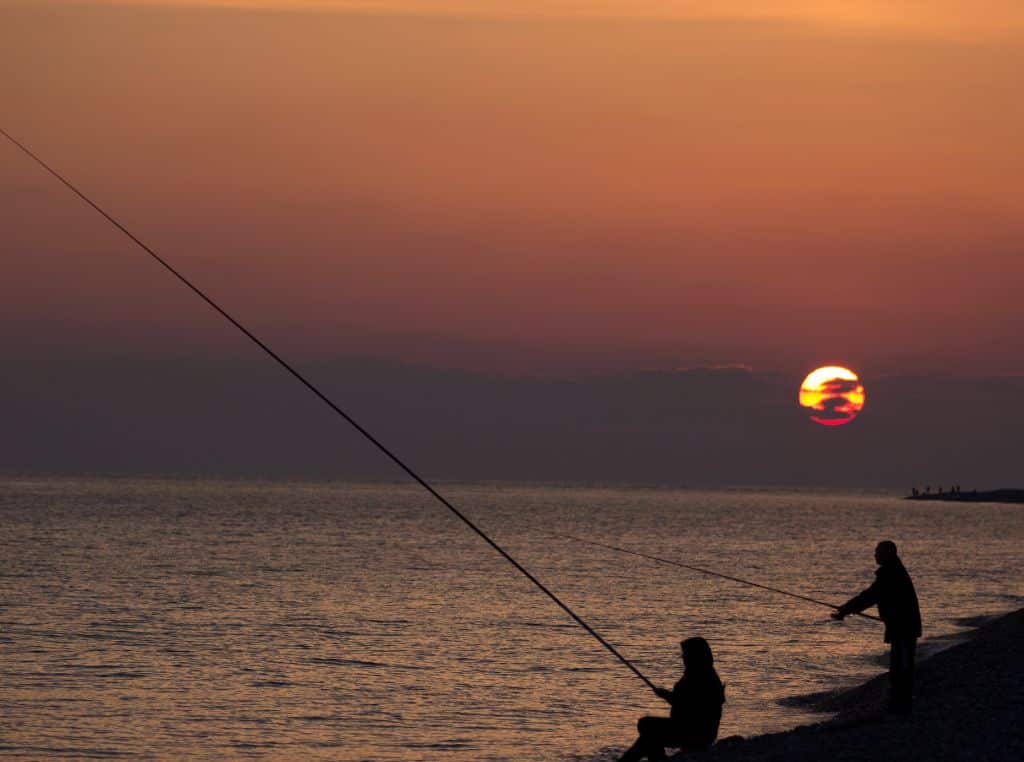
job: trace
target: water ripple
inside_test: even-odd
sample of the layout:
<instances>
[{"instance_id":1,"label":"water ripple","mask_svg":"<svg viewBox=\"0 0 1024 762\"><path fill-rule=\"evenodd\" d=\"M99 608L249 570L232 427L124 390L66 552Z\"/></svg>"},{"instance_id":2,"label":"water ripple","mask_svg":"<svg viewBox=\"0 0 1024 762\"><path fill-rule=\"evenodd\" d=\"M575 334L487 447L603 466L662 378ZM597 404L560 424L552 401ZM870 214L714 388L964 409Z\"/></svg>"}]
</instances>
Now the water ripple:
<instances>
[{"instance_id":1,"label":"water ripple","mask_svg":"<svg viewBox=\"0 0 1024 762\"><path fill-rule=\"evenodd\" d=\"M396 762L543 759L610 759L630 738L638 715L665 709L645 687L473 535L448 520L411 488L390 486L171 482L123 480L5 481L0 496L0 755L33 759L45 757L220 760L234 758ZM806 722L798 697L857 682L883 669L884 648L875 622L831 622L824 610L752 589L550 537L552 532L590 536L837 602L871 581L873 543L883 535L899 541L922 598L927 636L921 652L947 645L967 626L1024 600L1019 548L1024 542L1021 511L989 506L911 505L880 495L736 491L707 492L470 486L449 488L454 499L658 684L671 684L679 674L678 639L695 633L709 637L729 693L722 733L750 735Z\"/></svg>"}]
</instances>

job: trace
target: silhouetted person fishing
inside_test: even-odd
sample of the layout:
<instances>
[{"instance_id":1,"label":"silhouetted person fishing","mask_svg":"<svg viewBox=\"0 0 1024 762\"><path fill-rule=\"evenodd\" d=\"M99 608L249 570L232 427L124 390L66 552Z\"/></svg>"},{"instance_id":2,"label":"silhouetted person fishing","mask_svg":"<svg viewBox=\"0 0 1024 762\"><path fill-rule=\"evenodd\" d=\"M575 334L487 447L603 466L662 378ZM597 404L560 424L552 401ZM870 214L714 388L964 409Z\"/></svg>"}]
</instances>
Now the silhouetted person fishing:
<instances>
[{"instance_id":1,"label":"silhouetted person fishing","mask_svg":"<svg viewBox=\"0 0 1024 762\"><path fill-rule=\"evenodd\" d=\"M894 542L886 540L879 543L875 550L875 560L879 564L874 584L839 608L831 617L840 620L850 614L858 613L873 605L877 605L879 614L885 625L884 641L890 644L890 660L889 673L890 689L888 710L893 713L909 714L912 707L913 679L916 643L922 632L918 601L912 580L899 557Z\"/></svg>"},{"instance_id":2,"label":"silhouetted person fishing","mask_svg":"<svg viewBox=\"0 0 1024 762\"><path fill-rule=\"evenodd\" d=\"M670 718L646 716L638 721L639 738L623 755L618 762L637 762L645 757L650 760L664 760L666 747L697 751L707 749L716 739L725 698L723 685L714 668L712 651L703 637L694 637L680 642L685 673L671 691L663 688L655 688L656 694L671 705Z\"/></svg>"}]
</instances>

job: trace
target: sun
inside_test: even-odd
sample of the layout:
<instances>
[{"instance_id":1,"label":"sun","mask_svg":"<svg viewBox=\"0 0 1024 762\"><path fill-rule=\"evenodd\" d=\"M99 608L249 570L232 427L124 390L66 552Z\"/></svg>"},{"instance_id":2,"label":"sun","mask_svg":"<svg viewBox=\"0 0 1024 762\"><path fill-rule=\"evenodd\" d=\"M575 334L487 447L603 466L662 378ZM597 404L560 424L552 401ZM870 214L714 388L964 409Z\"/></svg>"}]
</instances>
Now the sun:
<instances>
[{"instance_id":1,"label":"sun","mask_svg":"<svg viewBox=\"0 0 1024 762\"><path fill-rule=\"evenodd\" d=\"M812 421L827 426L840 426L851 422L863 409L865 402L865 391L856 373L849 369L839 366L824 366L813 371L804 379L799 392L799 403L808 414Z\"/></svg>"}]
</instances>

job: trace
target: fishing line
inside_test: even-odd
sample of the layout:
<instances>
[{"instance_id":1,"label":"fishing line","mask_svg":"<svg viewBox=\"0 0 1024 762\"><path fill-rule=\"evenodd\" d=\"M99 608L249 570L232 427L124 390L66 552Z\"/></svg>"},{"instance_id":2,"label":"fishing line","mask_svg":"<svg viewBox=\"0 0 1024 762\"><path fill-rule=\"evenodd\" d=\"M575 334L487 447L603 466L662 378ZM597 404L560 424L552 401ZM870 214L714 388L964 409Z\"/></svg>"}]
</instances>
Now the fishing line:
<instances>
[{"instance_id":1,"label":"fishing line","mask_svg":"<svg viewBox=\"0 0 1024 762\"><path fill-rule=\"evenodd\" d=\"M762 589L830 608L834 610L839 610L839 606L806 596L736 577L672 560L596 541L588 540L570 535L557 534L553 536L582 543L644 558L657 562L679 567ZM858 616L874 620L881 621L879 617L873 615L857 612Z\"/></svg>"},{"instance_id":2,"label":"fishing line","mask_svg":"<svg viewBox=\"0 0 1024 762\"><path fill-rule=\"evenodd\" d=\"M657 688L632 662L627 659L555 594L395 454L297 370L199 288L64 177L0 126L0 133L119 230L153 259L236 328L338 415L347 422L489 545L536 586L587 632L628 668L654 692Z\"/></svg>"}]
</instances>

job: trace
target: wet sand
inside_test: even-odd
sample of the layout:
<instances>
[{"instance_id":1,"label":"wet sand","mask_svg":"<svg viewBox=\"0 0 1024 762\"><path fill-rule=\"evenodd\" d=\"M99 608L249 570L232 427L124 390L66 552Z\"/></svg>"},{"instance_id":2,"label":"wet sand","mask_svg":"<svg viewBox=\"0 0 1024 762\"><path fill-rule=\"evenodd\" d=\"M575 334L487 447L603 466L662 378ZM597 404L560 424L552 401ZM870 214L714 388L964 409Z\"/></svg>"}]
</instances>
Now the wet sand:
<instances>
[{"instance_id":1,"label":"wet sand","mask_svg":"<svg viewBox=\"0 0 1024 762\"><path fill-rule=\"evenodd\" d=\"M916 681L914 714L908 718L885 716L883 709L887 690L886 675L881 675L856 688L830 695L813 697L808 703L813 710L837 714L827 721L781 733L745 739L736 738L722 739L708 754L672 756L676 760L702 759L706 762L820 760L983 760L1017 762L1024 759L1024 608L984 624L963 642L919 661Z\"/></svg>"}]
</instances>

